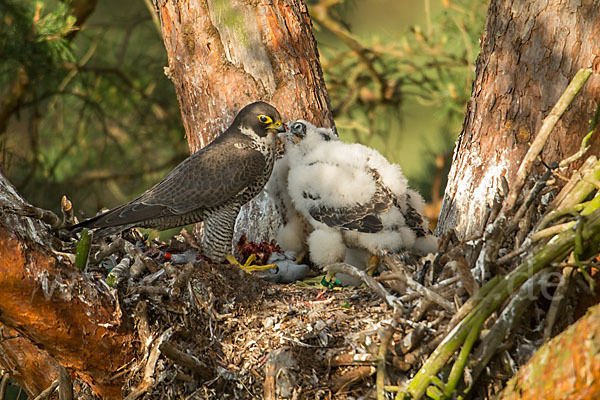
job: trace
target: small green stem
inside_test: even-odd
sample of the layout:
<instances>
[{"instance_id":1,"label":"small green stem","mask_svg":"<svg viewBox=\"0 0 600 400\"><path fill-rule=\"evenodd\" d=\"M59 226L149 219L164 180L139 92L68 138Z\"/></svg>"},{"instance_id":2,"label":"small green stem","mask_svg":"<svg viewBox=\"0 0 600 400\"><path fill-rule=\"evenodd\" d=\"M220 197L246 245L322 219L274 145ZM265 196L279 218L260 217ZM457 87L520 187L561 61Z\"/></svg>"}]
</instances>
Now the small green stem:
<instances>
[{"instance_id":1,"label":"small green stem","mask_svg":"<svg viewBox=\"0 0 600 400\"><path fill-rule=\"evenodd\" d=\"M76 253L75 266L82 271L86 269L88 261L93 235L92 231L85 228L81 231L81 237L76 246Z\"/></svg>"},{"instance_id":2,"label":"small green stem","mask_svg":"<svg viewBox=\"0 0 600 400\"><path fill-rule=\"evenodd\" d=\"M459 381L462 375L470 353L473 346L479 335L483 323L487 317L485 316L480 316L474 320L471 328L467 336L459 354L452 368L446 385L444 389L444 393L449 399L455 391Z\"/></svg>"}]
</instances>

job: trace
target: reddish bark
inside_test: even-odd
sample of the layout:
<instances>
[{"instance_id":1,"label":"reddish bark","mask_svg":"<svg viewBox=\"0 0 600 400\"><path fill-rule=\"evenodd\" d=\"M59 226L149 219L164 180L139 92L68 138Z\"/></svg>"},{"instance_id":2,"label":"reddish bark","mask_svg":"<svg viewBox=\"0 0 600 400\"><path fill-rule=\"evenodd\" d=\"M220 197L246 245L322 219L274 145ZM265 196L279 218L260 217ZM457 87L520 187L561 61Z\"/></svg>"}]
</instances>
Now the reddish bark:
<instances>
[{"instance_id":1,"label":"reddish bark","mask_svg":"<svg viewBox=\"0 0 600 400\"><path fill-rule=\"evenodd\" d=\"M0 362L33 397L48 386L57 372L56 367L59 363L66 367L83 381L88 383L98 394L107 399L120 399L123 378L112 379L116 372L133 357L131 343L137 338L121 327L121 313L113 293L103 284L82 273L70 264L61 262L49 249L50 235L37 221L3 212L0 222L0 313L0 324L19 332L21 339L4 340L0 347ZM0 174L0 208L19 208L22 201L4 177Z\"/></svg>"},{"instance_id":2,"label":"reddish bark","mask_svg":"<svg viewBox=\"0 0 600 400\"><path fill-rule=\"evenodd\" d=\"M229 1L207 0L169 0L163 3L159 2L159 12L164 40L169 60L169 77L174 81L191 152L195 152L206 145L226 128L240 108L253 101L262 100L269 102L279 110L284 120L307 119L319 125L333 126L328 98L321 72L316 44L310 28L310 19L305 4L300 0L285 1L281 0L271 1L262 0L250 3L240 0Z\"/></svg>"},{"instance_id":3,"label":"reddish bark","mask_svg":"<svg viewBox=\"0 0 600 400\"><path fill-rule=\"evenodd\" d=\"M600 399L600 306L595 306L581 319L562 333L540 348L528 363L522 367L516 376L511 379L504 390L498 398L503 400L514 399Z\"/></svg>"},{"instance_id":4,"label":"reddish bark","mask_svg":"<svg viewBox=\"0 0 600 400\"><path fill-rule=\"evenodd\" d=\"M49 386L53 380L57 378L59 365L49 354L35 345L30 341L19 334L17 331L0 324L2 328L3 338L0 338L0 365L3 365L11 374L13 379L29 394L38 394Z\"/></svg>"},{"instance_id":5,"label":"reddish bark","mask_svg":"<svg viewBox=\"0 0 600 400\"><path fill-rule=\"evenodd\" d=\"M579 68L592 68L596 74L591 77L557 125L543 151L542 158L547 164L577 152L583 137L589 130L589 122L595 112L600 93L600 41L591 39L600 36L600 16L597 2L587 1L579 3L538 0L525 2L491 0L481 52L477 62L477 74L462 131L458 140L438 226L439 233L454 227L462 238L481 231L486 203L491 203L504 175L510 184L528 147L542 122ZM600 141L596 135L592 138L590 154L600 152Z\"/></svg>"}]
</instances>

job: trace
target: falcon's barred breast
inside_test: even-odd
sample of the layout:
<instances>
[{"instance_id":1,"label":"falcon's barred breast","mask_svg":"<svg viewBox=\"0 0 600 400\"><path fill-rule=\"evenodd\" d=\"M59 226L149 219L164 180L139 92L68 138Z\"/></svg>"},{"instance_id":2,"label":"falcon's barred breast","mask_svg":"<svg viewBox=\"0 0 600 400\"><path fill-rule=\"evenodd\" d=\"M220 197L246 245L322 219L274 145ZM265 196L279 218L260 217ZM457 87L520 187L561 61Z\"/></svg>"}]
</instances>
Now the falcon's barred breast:
<instances>
[{"instance_id":1,"label":"falcon's barred breast","mask_svg":"<svg viewBox=\"0 0 600 400\"><path fill-rule=\"evenodd\" d=\"M230 251L235 222L241 207L260 192L268 180L273 168L276 132L285 131L279 112L269 104L256 101L240 110L229 128L209 145L190 156L169 173L164 179L132 201L76 225L71 228L99 228L104 234L117 232L132 227L152 228L162 230L193 223L204 221L204 233L202 244L203 253L214 261L221 262Z\"/></svg>"},{"instance_id":2,"label":"falcon's barred breast","mask_svg":"<svg viewBox=\"0 0 600 400\"><path fill-rule=\"evenodd\" d=\"M350 248L367 250L371 254L376 255L382 251L394 252L405 249L415 250L424 253L436 251L438 242L429 232L427 221L423 216L424 202L419 194L408 187L408 183L399 166L389 163L380 153L363 145L346 143L338 140L331 130L316 127L304 120L289 124L288 138L290 143L288 153L289 162L288 191L296 210L310 224L312 231L306 240L312 261L321 266L343 261L346 249Z\"/></svg>"}]
</instances>

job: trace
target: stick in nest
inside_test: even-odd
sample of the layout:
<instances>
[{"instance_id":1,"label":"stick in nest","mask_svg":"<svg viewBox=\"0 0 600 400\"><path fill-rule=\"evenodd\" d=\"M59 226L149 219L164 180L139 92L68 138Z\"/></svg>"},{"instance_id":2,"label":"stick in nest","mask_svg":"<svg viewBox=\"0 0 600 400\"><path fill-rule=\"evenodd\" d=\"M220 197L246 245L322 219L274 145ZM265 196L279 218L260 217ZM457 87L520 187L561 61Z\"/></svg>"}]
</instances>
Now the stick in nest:
<instances>
[{"instance_id":1,"label":"stick in nest","mask_svg":"<svg viewBox=\"0 0 600 400\"><path fill-rule=\"evenodd\" d=\"M379 296L387 305L393 309L395 315L401 308L401 304L396 297L387 292L387 290L378 282L364 271L358 269L351 265L343 263L337 263L326 266L324 269L327 273L344 273L361 280Z\"/></svg>"},{"instance_id":2,"label":"stick in nest","mask_svg":"<svg viewBox=\"0 0 600 400\"><path fill-rule=\"evenodd\" d=\"M395 276L404 282L413 290L419 293L424 297L452 313L457 312L454 304L433 291L429 289L412 279L408 273L397 258L393 258L387 255L383 259L386 264L394 271L396 272Z\"/></svg>"}]
</instances>

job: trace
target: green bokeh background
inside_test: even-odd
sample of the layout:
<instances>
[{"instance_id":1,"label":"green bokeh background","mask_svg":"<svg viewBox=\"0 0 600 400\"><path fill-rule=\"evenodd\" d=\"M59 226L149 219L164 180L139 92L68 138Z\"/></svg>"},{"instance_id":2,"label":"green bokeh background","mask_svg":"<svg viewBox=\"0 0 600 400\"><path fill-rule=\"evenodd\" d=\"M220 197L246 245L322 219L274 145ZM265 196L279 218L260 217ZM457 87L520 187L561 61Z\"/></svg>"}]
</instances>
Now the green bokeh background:
<instances>
[{"instance_id":1,"label":"green bokeh background","mask_svg":"<svg viewBox=\"0 0 600 400\"><path fill-rule=\"evenodd\" d=\"M9 96L21 70L26 70L29 81L17 111L13 113L5 130L0 133L0 166L20 192L35 205L60 212L60 197L65 194L73 201L76 212L92 215L103 207L109 208L129 200L160 179L189 153L173 85L162 72L167 63L164 45L148 7L148 1L99 0L89 19L71 43L64 38L73 22L66 15L64 3L53 0L3 0L0 4L0 95ZM436 154L448 160L461 126L465 103L469 96L479 38L482 33L487 2L480 0L441 1L375 0L345 0L330 8L329 16L348 31L366 49L375 69L385 79L397 83L398 92L389 102L366 104L359 101L343 107L341 103L350 97L343 91L356 84L360 91L373 91L373 82L346 44L317 21L313 23L339 132L343 140L363 143L377 149L392 161L400 164L411 183L429 200ZM308 10L320 1L310 0ZM346 82L349 76L355 76L356 82Z\"/></svg>"}]
</instances>

